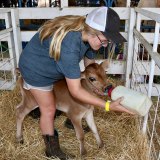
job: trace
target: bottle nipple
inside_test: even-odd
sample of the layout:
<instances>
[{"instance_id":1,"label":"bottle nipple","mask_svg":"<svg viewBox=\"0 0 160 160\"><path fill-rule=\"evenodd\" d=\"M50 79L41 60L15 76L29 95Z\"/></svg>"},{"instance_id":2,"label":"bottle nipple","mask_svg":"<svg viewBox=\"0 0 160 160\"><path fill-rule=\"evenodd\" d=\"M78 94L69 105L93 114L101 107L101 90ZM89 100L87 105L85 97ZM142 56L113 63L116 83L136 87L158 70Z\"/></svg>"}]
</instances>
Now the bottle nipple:
<instances>
[{"instance_id":1,"label":"bottle nipple","mask_svg":"<svg viewBox=\"0 0 160 160\"><path fill-rule=\"evenodd\" d=\"M112 90L115 88L113 87L109 89L108 92L108 96L111 97Z\"/></svg>"},{"instance_id":2,"label":"bottle nipple","mask_svg":"<svg viewBox=\"0 0 160 160\"><path fill-rule=\"evenodd\" d=\"M111 97L111 93L114 88L112 85L110 85L106 87L105 90L104 95L106 95L110 97Z\"/></svg>"}]
</instances>

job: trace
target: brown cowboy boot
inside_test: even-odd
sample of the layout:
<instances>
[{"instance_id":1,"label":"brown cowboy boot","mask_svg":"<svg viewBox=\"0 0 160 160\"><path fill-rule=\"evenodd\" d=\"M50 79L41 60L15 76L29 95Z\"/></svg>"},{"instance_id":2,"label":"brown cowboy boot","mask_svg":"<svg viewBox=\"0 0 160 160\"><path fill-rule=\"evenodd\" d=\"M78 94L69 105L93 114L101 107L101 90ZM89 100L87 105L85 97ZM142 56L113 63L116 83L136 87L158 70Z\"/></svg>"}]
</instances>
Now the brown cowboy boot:
<instances>
[{"instance_id":1,"label":"brown cowboy boot","mask_svg":"<svg viewBox=\"0 0 160 160\"><path fill-rule=\"evenodd\" d=\"M46 150L45 152L47 157L51 157L55 158L57 157L61 160L65 160L69 158L68 155L65 154L61 149L59 144L58 133L55 129L54 134L54 136L47 135L43 135L43 138L46 146Z\"/></svg>"}]
</instances>

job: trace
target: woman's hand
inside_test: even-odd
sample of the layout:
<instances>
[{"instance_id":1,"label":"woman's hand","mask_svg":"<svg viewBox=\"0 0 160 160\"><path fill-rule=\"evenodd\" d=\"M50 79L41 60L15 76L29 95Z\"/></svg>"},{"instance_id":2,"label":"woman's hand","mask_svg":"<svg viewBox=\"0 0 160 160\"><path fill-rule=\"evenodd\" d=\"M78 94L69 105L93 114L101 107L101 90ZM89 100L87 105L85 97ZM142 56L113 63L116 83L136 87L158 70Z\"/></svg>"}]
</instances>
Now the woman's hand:
<instances>
[{"instance_id":1,"label":"woman's hand","mask_svg":"<svg viewBox=\"0 0 160 160\"><path fill-rule=\"evenodd\" d=\"M113 111L126 112L130 114L136 114L132 112L123 107L120 103L120 102L125 98L121 97L119 98L115 101L112 101L110 104L110 110Z\"/></svg>"}]
</instances>

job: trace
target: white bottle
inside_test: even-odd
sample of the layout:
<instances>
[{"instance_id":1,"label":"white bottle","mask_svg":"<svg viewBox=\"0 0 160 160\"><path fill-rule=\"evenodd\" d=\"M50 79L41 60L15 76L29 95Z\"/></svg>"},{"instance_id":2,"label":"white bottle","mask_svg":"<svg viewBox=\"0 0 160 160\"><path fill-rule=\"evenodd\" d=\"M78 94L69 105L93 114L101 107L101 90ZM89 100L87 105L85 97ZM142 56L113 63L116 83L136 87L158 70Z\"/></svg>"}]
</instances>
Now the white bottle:
<instances>
[{"instance_id":1,"label":"white bottle","mask_svg":"<svg viewBox=\"0 0 160 160\"><path fill-rule=\"evenodd\" d=\"M152 106L152 102L150 98L146 95L140 92L138 92L123 86L118 86L112 90L111 93L111 98L112 100L116 100L121 97L124 97L124 100L121 101L121 103L124 107L133 112L142 116L145 116L148 112L151 106Z\"/></svg>"}]
</instances>

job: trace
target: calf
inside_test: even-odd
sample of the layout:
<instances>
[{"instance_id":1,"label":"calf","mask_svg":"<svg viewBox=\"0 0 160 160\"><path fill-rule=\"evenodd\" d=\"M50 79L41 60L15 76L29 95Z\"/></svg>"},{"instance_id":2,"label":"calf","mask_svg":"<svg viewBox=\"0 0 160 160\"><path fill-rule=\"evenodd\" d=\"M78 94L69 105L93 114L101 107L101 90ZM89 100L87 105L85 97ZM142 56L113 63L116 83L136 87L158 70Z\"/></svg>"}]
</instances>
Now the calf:
<instances>
[{"instance_id":1,"label":"calf","mask_svg":"<svg viewBox=\"0 0 160 160\"><path fill-rule=\"evenodd\" d=\"M95 123L93 115L94 106L86 104L77 100L71 96L67 87L66 81L65 80L61 80L54 85L54 91L56 98L56 108L61 111L65 112L68 117L72 122L74 126L77 138L80 142L80 151L81 155L86 154L86 150L84 146L84 134L81 121L83 117L84 118L94 135L97 141L99 147L103 147L103 143L100 137L96 126ZM94 63L87 66L84 72L81 73L81 85L92 94L94 94L98 96L100 95L100 96L104 95L104 92L107 85L107 82L105 70L108 65L108 61L105 61L100 64ZM20 103L17 107L16 114L17 118L16 122L17 128L16 139L17 137L18 142L23 142L22 125L22 123L26 115L30 113L33 109L37 108L38 106L34 98L30 92L30 91L24 89L23 86L23 80L21 76L19 76L18 81L17 81L21 91L22 99Z\"/></svg>"}]
</instances>

